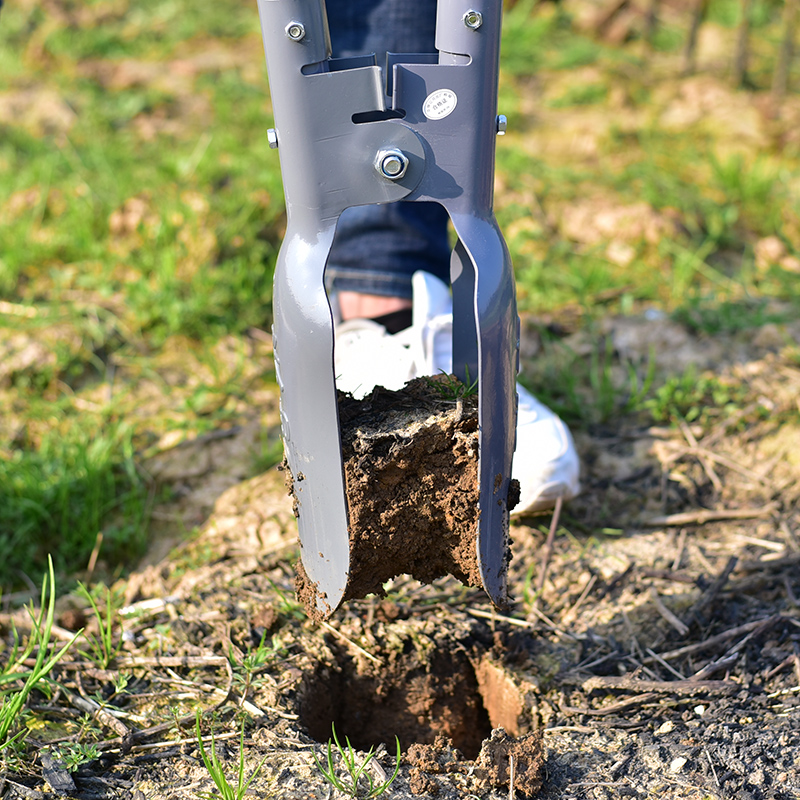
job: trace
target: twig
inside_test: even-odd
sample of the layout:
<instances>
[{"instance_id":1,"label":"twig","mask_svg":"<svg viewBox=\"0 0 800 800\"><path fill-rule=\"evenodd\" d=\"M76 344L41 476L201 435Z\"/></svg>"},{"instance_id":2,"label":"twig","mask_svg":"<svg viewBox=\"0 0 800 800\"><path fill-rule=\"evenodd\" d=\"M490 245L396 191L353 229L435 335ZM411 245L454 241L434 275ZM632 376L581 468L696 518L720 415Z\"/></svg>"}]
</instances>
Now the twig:
<instances>
[{"instance_id":1,"label":"twig","mask_svg":"<svg viewBox=\"0 0 800 800\"><path fill-rule=\"evenodd\" d=\"M772 551L778 553L785 553L787 549L785 544L764 539L741 534L737 534L737 538L743 543L755 545Z\"/></svg>"},{"instance_id":2,"label":"twig","mask_svg":"<svg viewBox=\"0 0 800 800\"><path fill-rule=\"evenodd\" d=\"M708 607L712 604L724 586L738 562L737 556L731 556L720 574L703 594L690 611L687 620L697 620L698 616Z\"/></svg>"},{"instance_id":3,"label":"twig","mask_svg":"<svg viewBox=\"0 0 800 800\"><path fill-rule=\"evenodd\" d=\"M768 477L747 468L732 459L705 448L698 445L692 448L687 452L701 459L705 458L740 473L745 477L755 480L765 485L770 485L770 481Z\"/></svg>"},{"instance_id":4,"label":"twig","mask_svg":"<svg viewBox=\"0 0 800 800\"><path fill-rule=\"evenodd\" d=\"M692 449L691 452L696 455L708 477L717 492L721 492L723 488L722 482L713 467L713 461L709 459L708 454L702 452L697 440L689 427L684 420L679 420L679 425L684 436Z\"/></svg>"},{"instance_id":5,"label":"twig","mask_svg":"<svg viewBox=\"0 0 800 800\"><path fill-rule=\"evenodd\" d=\"M704 751L706 755L714 777L717 786L721 789L721 785L714 765L707 747L704 744Z\"/></svg>"},{"instance_id":6,"label":"twig","mask_svg":"<svg viewBox=\"0 0 800 800\"><path fill-rule=\"evenodd\" d=\"M745 561L739 567L739 571L744 572L748 572L768 570L781 570L787 567L792 567L800 565L800 553L792 553L792 554L778 558L764 560L760 559Z\"/></svg>"},{"instance_id":7,"label":"twig","mask_svg":"<svg viewBox=\"0 0 800 800\"><path fill-rule=\"evenodd\" d=\"M555 534L557 529L563 502L562 497L558 496L551 520L551 523L542 557L539 576L537 580L536 591L537 595L533 605L538 607L546 578L553 549Z\"/></svg>"},{"instance_id":8,"label":"twig","mask_svg":"<svg viewBox=\"0 0 800 800\"><path fill-rule=\"evenodd\" d=\"M578 610L589 594L597 581L597 574L591 575L584 588L577 600L573 605L562 617L562 622L572 621L577 615Z\"/></svg>"},{"instance_id":9,"label":"twig","mask_svg":"<svg viewBox=\"0 0 800 800\"><path fill-rule=\"evenodd\" d=\"M627 633L630 638L631 647L631 651L638 653L641 657L642 649L637 637L635 631L625 608L621 608L621 612Z\"/></svg>"},{"instance_id":10,"label":"twig","mask_svg":"<svg viewBox=\"0 0 800 800\"><path fill-rule=\"evenodd\" d=\"M686 542L687 532L686 528L681 528L676 551L676 555L671 568L673 573L677 572L680 568Z\"/></svg>"},{"instance_id":11,"label":"twig","mask_svg":"<svg viewBox=\"0 0 800 800\"><path fill-rule=\"evenodd\" d=\"M181 656L175 657L171 656L155 657L117 657L116 663L119 668L152 668L156 667L171 668L179 667L192 668L209 668L230 665L226 656L208 656Z\"/></svg>"},{"instance_id":12,"label":"twig","mask_svg":"<svg viewBox=\"0 0 800 800\"><path fill-rule=\"evenodd\" d=\"M790 548L796 552L800 551L800 540L795 533L789 526L785 519L780 521L780 528L785 534L790 541Z\"/></svg>"},{"instance_id":13,"label":"twig","mask_svg":"<svg viewBox=\"0 0 800 800\"><path fill-rule=\"evenodd\" d=\"M18 630L31 631L35 627L35 623L30 617L25 614L5 614L0 614L0 626L10 628L14 627ZM75 636L75 633L57 625L53 624L50 630L51 638L63 641L72 641Z\"/></svg>"},{"instance_id":14,"label":"twig","mask_svg":"<svg viewBox=\"0 0 800 800\"><path fill-rule=\"evenodd\" d=\"M104 536L103 531L98 531L93 549L92 549L87 567L87 574L85 580L87 585L90 583L92 578L103 542Z\"/></svg>"},{"instance_id":15,"label":"twig","mask_svg":"<svg viewBox=\"0 0 800 800\"><path fill-rule=\"evenodd\" d=\"M711 662L694 674L690 679L693 681L702 681L707 679L715 673L733 666L739 658L739 652L734 653L722 655L724 656Z\"/></svg>"},{"instance_id":16,"label":"twig","mask_svg":"<svg viewBox=\"0 0 800 800\"><path fill-rule=\"evenodd\" d=\"M559 705L559 709L567 716L581 715L598 716L604 716L624 712L629 710L633 707L644 704L657 698L657 693L644 693L635 697L629 698L598 709L587 708L581 708Z\"/></svg>"},{"instance_id":17,"label":"twig","mask_svg":"<svg viewBox=\"0 0 800 800\"><path fill-rule=\"evenodd\" d=\"M581 641L581 638L568 633L562 629L534 605L531 608L531 612L536 616L549 628L556 634L573 642Z\"/></svg>"},{"instance_id":18,"label":"twig","mask_svg":"<svg viewBox=\"0 0 800 800\"><path fill-rule=\"evenodd\" d=\"M168 747L178 746L186 744L197 744L198 740L195 736L190 738L180 739L176 740L134 745L131 749L139 751L145 751ZM223 741L240 737L240 732L236 731L227 733L217 734L203 738L203 743L209 743Z\"/></svg>"},{"instance_id":19,"label":"twig","mask_svg":"<svg viewBox=\"0 0 800 800\"><path fill-rule=\"evenodd\" d=\"M731 681L710 681L680 680L672 681L642 680L629 676L616 677L610 676L594 676L583 682L582 689L587 693L598 689L661 694L674 694L688 696L704 693L715 694L730 694L740 691L742 687L738 684Z\"/></svg>"},{"instance_id":20,"label":"twig","mask_svg":"<svg viewBox=\"0 0 800 800\"><path fill-rule=\"evenodd\" d=\"M681 636L685 636L689 631L689 627L685 624L672 612L664 604L655 588L651 586L649 590L649 595L659 613Z\"/></svg>"},{"instance_id":21,"label":"twig","mask_svg":"<svg viewBox=\"0 0 800 800\"><path fill-rule=\"evenodd\" d=\"M773 616L741 625L723 632L703 641L660 654L660 658L667 661L696 653L719 645L741 634L751 632L763 626L768 627L784 618L780 615ZM650 659L645 659L645 663L652 663Z\"/></svg>"},{"instance_id":22,"label":"twig","mask_svg":"<svg viewBox=\"0 0 800 800\"><path fill-rule=\"evenodd\" d=\"M656 578L673 582L689 584L697 584L697 578L685 572L663 569L641 568L638 573L643 577Z\"/></svg>"},{"instance_id":23,"label":"twig","mask_svg":"<svg viewBox=\"0 0 800 800\"><path fill-rule=\"evenodd\" d=\"M529 629L533 627L531 622L503 615L493 611L485 611L481 609L466 609L467 613L477 618L495 621L502 621L515 626Z\"/></svg>"},{"instance_id":24,"label":"twig","mask_svg":"<svg viewBox=\"0 0 800 800\"><path fill-rule=\"evenodd\" d=\"M510 775L509 780L509 800L515 800L516 796L515 787L515 767L514 758L513 754L509 754L509 771Z\"/></svg>"},{"instance_id":25,"label":"twig","mask_svg":"<svg viewBox=\"0 0 800 800\"><path fill-rule=\"evenodd\" d=\"M324 629L341 639L351 647L364 656L375 663L382 666L383 664L383 660L369 652L353 641L340 631L325 621L324 620L319 623Z\"/></svg>"},{"instance_id":26,"label":"twig","mask_svg":"<svg viewBox=\"0 0 800 800\"><path fill-rule=\"evenodd\" d=\"M552 726L554 727L541 729L543 734L548 734L570 732L593 734L597 732L597 728L585 726Z\"/></svg>"},{"instance_id":27,"label":"twig","mask_svg":"<svg viewBox=\"0 0 800 800\"><path fill-rule=\"evenodd\" d=\"M634 561L629 561L624 570L615 575L602 587L598 593L598 600L601 600L611 593L616 587L632 573L636 565Z\"/></svg>"},{"instance_id":28,"label":"twig","mask_svg":"<svg viewBox=\"0 0 800 800\"><path fill-rule=\"evenodd\" d=\"M739 509L702 509L695 511L655 517L643 521L643 524L649 527L674 527L693 524L704 524L712 521L734 519L749 519L769 517L778 509L778 504L773 502L759 508Z\"/></svg>"},{"instance_id":29,"label":"twig","mask_svg":"<svg viewBox=\"0 0 800 800\"><path fill-rule=\"evenodd\" d=\"M178 596L170 596L163 598L152 598L140 601L124 607L119 610L119 615L123 617L139 615L144 615L151 616L157 614L166 609L168 605L178 602L181 598Z\"/></svg>"},{"instance_id":30,"label":"twig","mask_svg":"<svg viewBox=\"0 0 800 800\"><path fill-rule=\"evenodd\" d=\"M130 729L122 722L93 700L89 698L76 695L71 692L65 690L66 694L70 701L77 709L86 713L95 718L102 724L111 729L120 736L124 738L130 736Z\"/></svg>"},{"instance_id":31,"label":"twig","mask_svg":"<svg viewBox=\"0 0 800 800\"><path fill-rule=\"evenodd\" d=\"M102 751L112 751L118 748L124 750L133 744L137 744L157 735L170 730L175 727L181 729L184 725L191 724L196 720L196 712L193 712L165 723L160 724L141 730L132 732L126 737L108 740L97 744L98 749ZM227 668L228 685L225 690L214 689L220 694L221 699L210 707L205 713L215 711L227 702L231 693L234 677L232 668L228 660L224 658L222 660Z\"/></svg>"},{"instance_id":32,"label":"twig","mask_svg":"<svg viewBox=\"0 0 800 800\"><path fill-rule=\"evenodd\" d=\"M764 674L764 680L767 681L771 679L784 669L795 663L795 654L793 653L788 656L781 662Z\"/></svg>"},{"instance_id":33,"label":"twig","mask_svg":"<svg viewBox=\"0 0 800 800\"><path fill-rule=\"evenodd\" d=\"M660 656L648 647L647 651L650 656L664 668L674 675L678 680L686 680L685 674L684 675L674 668Z\"/></svg>"}]
</instances>

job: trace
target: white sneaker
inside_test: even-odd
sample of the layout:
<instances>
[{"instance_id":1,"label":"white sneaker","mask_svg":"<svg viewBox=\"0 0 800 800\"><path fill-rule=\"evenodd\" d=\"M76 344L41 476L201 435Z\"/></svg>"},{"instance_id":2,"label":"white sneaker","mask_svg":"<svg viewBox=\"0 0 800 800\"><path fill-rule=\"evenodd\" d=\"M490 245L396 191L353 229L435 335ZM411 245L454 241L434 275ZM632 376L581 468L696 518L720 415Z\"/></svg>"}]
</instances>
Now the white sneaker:
<instances>
[{"instance_id":1,"label":"white sneaker","mask_svg":"<svg viewBox=\"0 0 800 800\"><path fill-rule=\"evenodd\" d=\"M452 300L448 287L432 274L419 271L412 277L413 301L412 326L392 336L376 321L360 319L349 320L336 326L336 344L334 356L337 388L363 398L377 385L397 391L415 377L452 372ZM516 446L512 474L520 483L521 497L513 515L551 508L559 497L568 500L579 493L579 460L572 437L561 419L517 383L519 399Z\"/></svg>"}]
</instances>

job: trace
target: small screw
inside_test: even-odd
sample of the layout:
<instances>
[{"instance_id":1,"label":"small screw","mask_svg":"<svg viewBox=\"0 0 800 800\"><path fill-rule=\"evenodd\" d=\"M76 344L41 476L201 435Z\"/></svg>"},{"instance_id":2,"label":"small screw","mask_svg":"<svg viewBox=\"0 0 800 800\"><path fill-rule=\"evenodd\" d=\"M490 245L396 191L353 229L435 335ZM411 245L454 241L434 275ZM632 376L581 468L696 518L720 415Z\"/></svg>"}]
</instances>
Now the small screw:
<instances>
[{"instance_id":1,"label":"small screw","mask_svg":"<svg viewBox=\"0 0 800 800\"><path fill-rule=\"evenodd\" d=\"M483 22L483 18L481 13L475 10L469 10L464 14L463 19L465 25L469 28L476 30L482 26Z\"/></svg>"},{"instance_id":2,"label":"small screw","mask_svg":"<svg viewBox=\"0 0 800 800\"><path fill-rule=\"evenodd\" d=\"M277 130L273 128L269 128L267 132L267 137L269 146L271 149L275 149L279 147L278 135Z\"/></svg>"},{"instance_id":3,"label":"small screw","mask_svg":"<svg viewBox=\"0 0 800 800\"><path fill-rule=\"evenodd\" d=\"M496 129L498 135L503 135L506 133L508 122L506 115L498 115L496 122Z\"/></svg>"},{"instance_id":4,"label":"small screw","mask_svg":"<svg viewBox=\"0 0 800 800\"><path fill-rule=\"evenodd\" d=\"M398 150L387 150L378 153L375 164L377 171L383 176L391 180L398 180L404 176L409 165L409 161L406 155Z\"/></svg>"},{"instance_id":5,"label":"small screw","mask_svg":"<svg viewBox=\"0 0 800 800\"><path fill-rule=\"evenodd\" d=\"M286 35L292 40L298 42L304 38L306 33L304 25L299 22L293 21L288 24L285 29Z\"/></svg>"}]
</instances>

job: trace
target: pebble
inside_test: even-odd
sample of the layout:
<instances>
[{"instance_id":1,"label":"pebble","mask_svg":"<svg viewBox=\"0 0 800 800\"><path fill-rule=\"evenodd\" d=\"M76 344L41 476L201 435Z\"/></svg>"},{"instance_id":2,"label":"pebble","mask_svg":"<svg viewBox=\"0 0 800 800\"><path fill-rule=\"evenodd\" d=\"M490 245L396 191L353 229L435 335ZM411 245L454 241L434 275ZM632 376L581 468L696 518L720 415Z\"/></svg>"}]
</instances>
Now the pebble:
<instances>
[{"instance_id":1,"label":"pebble","mask_svg":"<svg viewBox=\"0 0 800 800\"><path fill-rule=\"evenodd\" d=\"M655 732L655 735L661 735L671 733L675 728L674 724L670 719L661 725Z\"/></svg>"},{"instance_id":2,"label":"pebble","mask_svg":"<svg viewBox=\"0 0 800 800\"><path fill-rule=\"evenodd\" d=\"M674 758L670 764L669 769L670 773L675 774L679 773L684 767L688 760L687 758L681 756Z\"/></svg>"}]
</instances>

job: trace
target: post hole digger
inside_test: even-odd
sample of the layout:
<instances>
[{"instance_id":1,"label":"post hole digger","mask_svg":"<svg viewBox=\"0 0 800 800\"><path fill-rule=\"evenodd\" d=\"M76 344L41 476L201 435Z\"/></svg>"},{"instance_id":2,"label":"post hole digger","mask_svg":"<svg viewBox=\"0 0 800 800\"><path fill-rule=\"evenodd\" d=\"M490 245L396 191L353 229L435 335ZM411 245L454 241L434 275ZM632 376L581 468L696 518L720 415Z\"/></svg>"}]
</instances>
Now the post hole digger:
<instances>
[{"instance_id":1,"label":"post hole digger","mask_svg":"<svg viewBox=\"0 0 800 800\"><path fill-rule=\"evenodd\" d=\"M334 365L334 321L324 283L325 268L339 217L347 207L403 201L434 201L446 208L458 239L451 258L453 317L453 373L466 385L477 379L477 501L472 518L474 555L484 589L496 605L505 605L511 466L515 443L519 333L513 274L508 252L492 211L495 136L504 130L505 120L496 114L498 66L502 0L438 0L435 53L388 53L385 64L377 65L375 56L332 58L324 0L258 0L275 122L268 141L279 150L287 208L287 229L276 267L273 301L275 362L280 387L283 437L296 502L303 569L313 590L314 614L328 617L348 595L354 581L353 532L343 461L340 412ZM413 539L414 530L400 532Z\"/></svg>"}]
</instances>

